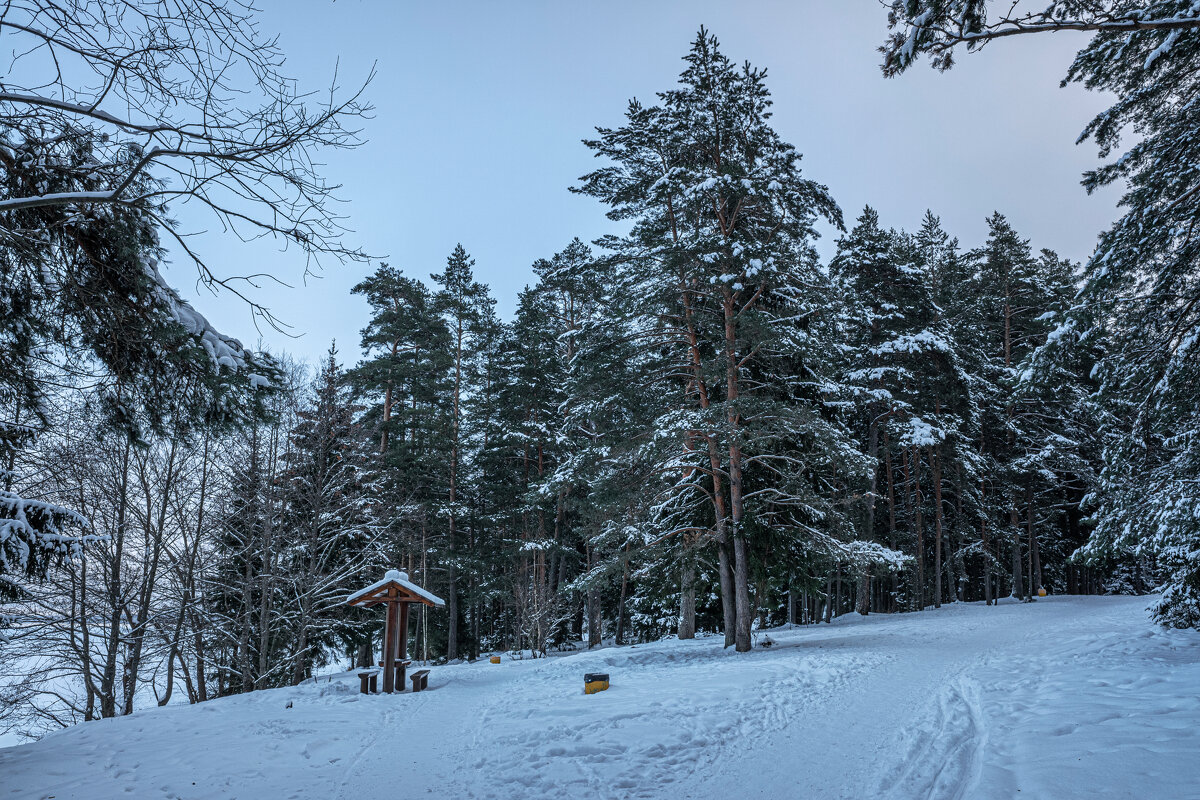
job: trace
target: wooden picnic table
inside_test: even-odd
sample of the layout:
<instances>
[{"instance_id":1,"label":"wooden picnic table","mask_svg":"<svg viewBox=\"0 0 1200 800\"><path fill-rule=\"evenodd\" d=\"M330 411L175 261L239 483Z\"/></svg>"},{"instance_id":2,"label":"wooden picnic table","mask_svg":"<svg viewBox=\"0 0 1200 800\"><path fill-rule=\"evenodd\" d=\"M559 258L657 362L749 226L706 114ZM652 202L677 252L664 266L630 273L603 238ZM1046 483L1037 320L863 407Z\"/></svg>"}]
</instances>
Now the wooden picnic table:
<instances>
[{"instance_id":1,"label":"wooden picnic table","mask_svg":"<svg viewBox=\"0 0 1200 800\"><path fill-rule=\"evenodd\" d=\"M386 603L385 627L383 648L379 665L383 673L383 692L389 694L395 691L404 691L405 671L411 663L407 658L407 639L409 606L414 603L421 603L431 607L445 607L444 601L409 580L406 573L396 570L389 570L381 580L349 596L345 602L351 606L371 607ZM372 678L360 672L359 676L365 688Z\"/></svg>"}]
</instances>

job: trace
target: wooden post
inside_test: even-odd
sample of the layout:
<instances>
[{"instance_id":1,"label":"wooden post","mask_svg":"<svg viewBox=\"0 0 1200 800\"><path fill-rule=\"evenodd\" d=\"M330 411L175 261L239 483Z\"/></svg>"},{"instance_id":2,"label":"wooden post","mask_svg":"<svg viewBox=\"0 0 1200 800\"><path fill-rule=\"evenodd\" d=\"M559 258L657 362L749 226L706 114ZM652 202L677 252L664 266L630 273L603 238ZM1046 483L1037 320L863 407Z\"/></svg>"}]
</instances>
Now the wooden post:
<instances>
[{"instance_id":1,"label":"wooden post","mask_svg":"<svg viewBox=\"0 0 1200 800\"><path fill-rule=\"evenodd\" d=\"M394 656L396 651L397 619L397 610L398 603L390 596L386 605L385 632L385 640L381 658L383 671L383 692L388 694L393 693L395 687Z\"/></svg>"},{"instance_id":2,"label":"wooden post","mask_svg":"<svg viewBox=\"0 0 1200 800\"><path fill-rule=\"evenodd\" d=\"M407 645L408 620L410 603L405 602L400 604L398 616L397 643L398 655L396 665L397 676L396 680L400 691L404 691L406 676Z\"/></svg>"},{"instance_id":3,"label":"wooden post","mask_svg":"<svg viewBox=\"0 0 1200 800\"><path fill-rule=\"evenodd\" d=\"M407 639L408 629L409 603L403 603L400 608L398 636L398 641L399 659L402 661L407 660Z\"/></svg>"}]
</instances>

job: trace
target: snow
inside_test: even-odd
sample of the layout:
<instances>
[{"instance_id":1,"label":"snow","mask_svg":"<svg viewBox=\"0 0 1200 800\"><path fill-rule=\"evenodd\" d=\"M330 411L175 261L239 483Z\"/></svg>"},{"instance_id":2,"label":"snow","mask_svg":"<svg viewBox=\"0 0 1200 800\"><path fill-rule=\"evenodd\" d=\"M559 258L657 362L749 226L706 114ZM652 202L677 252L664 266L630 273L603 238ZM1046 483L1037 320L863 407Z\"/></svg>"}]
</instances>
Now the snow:
<instances>
[{"instance_id":1,"label":"snow","mask_svg":"<svg viewBox=\"0 0 1200 800\"><path fill-rule=\"evenodd\" d=\"M901 570L914 561L913 557L901 553L874 542L856 540L843 545L843 550L849 564L857 566L878 566L893 571Z\"/></svg>"},{"instance_id":2,"label":"snow","mask_svg":"<svg viewBox=\"0 0 1200 800\"><path fill-rule=\"evenodd\" d=\"M902 61L906 63L912 60L915 52L917 35L921 32L923 28L930 20L933 14L933 9L927 9L911 21L909 31L901 48L900 53Z\"/></svg>"},{"instance_id":3,"label":"snow","mask_svg":"<svg viewBox=\"0 0 1200 800\"><path fill-rule=\"evenodd\" d=\"M0 573L10 572L19 573L24 570L31 553L29 544L34 543L40 548L61 554L75 554L83 543L96 540L102 537L68 533L65 529L74 526L87 531L90 522L75 510L47 502L26 498L10 491L0 490ZM10 562L10 549L15 555L15 563Z\"/></svg>"},{"instance_id":4,"label":"snow","mask_svg":"<svg viewBox=\"0 0 1200 800\"><path fill-rule=\"evenodd\" d=\"M936 445L945 438L944 433L940 428L936 428L917 416L912 416L907 422L908 429L902 437L905 443L914 447L930 447Z\"/></svg>"},{"instance_id":5,"label":"snow","mask_svg":"<svg viewBox=\"0 0 1200 800\"><path fill-rule=\"evenodd\" d=\"M104 799L121 797L337 799L380 795L481 798L506 797L691 798L1198 797L1200 762L1195 756L1200 712L1200 634L1153 627L1144 610L1153 597L1051 597L1032 604L956 604L918 614L845 616L830 625L772 629L772 646L740 655L722 648L718 637L595 650L544 659L432 667L426 693L363 697L351 672L291 688L139 712L129 717L77 726L29 745L0 750L3 796ZM611 689L584 696L583 674L609 672Z\"/></svg>"},{"instance_id":6,"label":"snow","mask_svg":"<svg viewBox=\"0 0 1200 800\"><path fill-rule=\"evenodd\" d=\"M38 204L44 205L63 204L70 202L105 202L113 199L114 193L110 191L79 191L75 192L48 193L35 196L26 196L10 198L0 201L0 212L14 208L20 208ZM6 99L5 95L0 95L0 100Z\"/></svg>"},{"instance_id":7,"label":"snow","mask_svg":"<svg viewBox=\"0 0 1200 800\"><path fill-rule=\"evenodd\" d=\"M1180 30L1172 30L1158 47L1149 54L1144 64L1143 69L1148 71L1155 62L1161 57L1169 52L1179 38Z\"/></svg>"},{"instance_id":8,"label":"snow","mask_svg":"<svg viewBox=\"0 0 1200 800\"><path fill-rule=\"evenodd\" d=\"M198 340L214 364L233 370L246 369L248 362L248 354L239 340L226 336L213 327L207 318L195 309L168 284L161 273L156 259L148 259L146 265L147 273L157 285L157 292L173 319L181 325L187 332ZM258 388L270 386L269 378L256 373L249 376L253 387Z\"/></svg>"}]
</instances>

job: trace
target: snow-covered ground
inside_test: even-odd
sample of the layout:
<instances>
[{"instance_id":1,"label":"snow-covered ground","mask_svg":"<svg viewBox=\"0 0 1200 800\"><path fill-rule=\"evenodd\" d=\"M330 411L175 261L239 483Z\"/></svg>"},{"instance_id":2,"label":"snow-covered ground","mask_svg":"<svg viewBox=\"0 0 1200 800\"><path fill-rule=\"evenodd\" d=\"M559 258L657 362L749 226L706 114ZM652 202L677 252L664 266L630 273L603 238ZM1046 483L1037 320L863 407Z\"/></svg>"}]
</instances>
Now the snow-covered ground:
<instances>
[{"instance_id":1,"label":"snow-covered ground","mask_svg":"<svg viewBox=\"0 0 1200 800\"><path fill-rule=\"evenodd\" d=\"M137 713L128 718L81 725L29 745L0 749L0 798L216 798L324 800L371 797L498 798L860 798L1200 798L1200 633L1157 629L1146 619L1147 598L1060 597L1028 605L956 605L903 616L844 617L833 624L769 632L775 646L739 656L713 638L614 648L548 659L434 667L427 693L362 697L348 675L310 685ZM582 693L583 673L610 672L611 690L587 697Z\"/></svg>"}]
</instances>

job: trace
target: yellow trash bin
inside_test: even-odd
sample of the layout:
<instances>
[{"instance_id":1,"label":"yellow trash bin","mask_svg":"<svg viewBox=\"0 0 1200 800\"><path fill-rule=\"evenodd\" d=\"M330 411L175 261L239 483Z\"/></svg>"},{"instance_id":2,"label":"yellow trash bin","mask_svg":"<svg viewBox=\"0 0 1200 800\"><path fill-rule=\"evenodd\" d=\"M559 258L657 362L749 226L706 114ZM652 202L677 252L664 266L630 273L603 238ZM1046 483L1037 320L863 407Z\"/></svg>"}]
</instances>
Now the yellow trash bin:
<instances>
[{"instance_id":1,"label":"yellow trash bin","mask_svg":"<svg viewBox=\"0 0 1200 800\"><path fill-rule=\"evenodd\" d=\"M497 655L490 656L490 663L495 664L501 664L501 657Z\"/></svg>"},{"instance_id":2,"label":"yellow trash bin","mask_svg":"<svg viewBox=\"0 0 1200 800\"><path fill-rule=\"evenodd\" d=\"M609 687L609 675L601 673L589 673L584 675L585 685L585 694L593 694L598 692L607 690Z\"/></svg>"}]
</instances>

